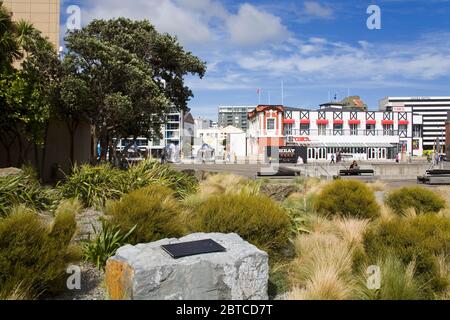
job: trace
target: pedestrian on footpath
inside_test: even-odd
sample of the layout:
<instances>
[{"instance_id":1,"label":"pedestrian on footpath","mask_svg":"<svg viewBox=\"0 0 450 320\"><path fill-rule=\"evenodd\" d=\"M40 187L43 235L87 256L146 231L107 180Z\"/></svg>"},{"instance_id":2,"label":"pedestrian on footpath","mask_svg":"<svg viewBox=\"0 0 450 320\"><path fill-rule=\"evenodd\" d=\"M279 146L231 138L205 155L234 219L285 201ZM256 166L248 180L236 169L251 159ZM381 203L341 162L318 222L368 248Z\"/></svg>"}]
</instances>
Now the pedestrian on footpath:
<instances>
[{"instance_id":1,"label":"pedestrian on footpath","mask_svg":"<svg viewBox=\"0 0 450 320\"><path fill-rule=\"evenodd\" d=\"M331 160L330 164L335 164L335 156L333 153L331 156Z\"/></svg>"}]
</instances>

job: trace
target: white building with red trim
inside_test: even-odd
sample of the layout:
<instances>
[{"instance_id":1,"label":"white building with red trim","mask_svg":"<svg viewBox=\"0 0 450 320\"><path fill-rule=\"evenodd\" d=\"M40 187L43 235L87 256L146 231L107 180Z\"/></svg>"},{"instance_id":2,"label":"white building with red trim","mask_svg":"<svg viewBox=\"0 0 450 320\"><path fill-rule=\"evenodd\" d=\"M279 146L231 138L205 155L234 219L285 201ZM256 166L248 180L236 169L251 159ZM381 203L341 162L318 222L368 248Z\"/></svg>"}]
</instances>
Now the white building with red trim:
<instances>
[{"instance_id":1,"label":"white building with red trim","mask_svg":"<svg viewBox=\"0 0 450 320\"><path fill-rule=\"evenodd\" d=\"M338 104L331 103L322 105L319 110L310 110L298 108L292 108L276 105L260 105L248 114L249 124L247 146L247 152L249 156L257 156L261 159L266 158L271 152L266 150L271 147L293 146L302 148L304 152L306 161L330 161L333 155L342 154L357 160L381 161L395 159L399 153L404 158L411 156L421 156L423 151L422 146L422 116L414 114L410 111L399 112L385 111L362 111L358 109L348 109Z\"/></svg>"}]
</instances>

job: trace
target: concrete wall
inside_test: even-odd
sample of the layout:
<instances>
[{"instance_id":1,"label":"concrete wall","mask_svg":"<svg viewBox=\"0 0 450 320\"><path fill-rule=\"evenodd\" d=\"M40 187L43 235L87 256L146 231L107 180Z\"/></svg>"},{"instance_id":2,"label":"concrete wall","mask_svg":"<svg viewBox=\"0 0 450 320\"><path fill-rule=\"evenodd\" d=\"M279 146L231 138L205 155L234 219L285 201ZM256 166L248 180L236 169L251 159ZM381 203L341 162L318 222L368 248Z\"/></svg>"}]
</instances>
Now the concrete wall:
<instances>
[{"instance_id":1,"label":"concrete wall","mask_svg":"<svg viewBox=\"0 0 450 320\"><path fill-rule=\"evenodd\" d=\"M53 167L59 166L65 172L69 172L72 165L70 157L70 135L65 123L58 121L51 121L48 132L44 170L42 176L45 182L53 181L54 176ZM86 122L79 125L74 137L74 154L75 162L79 164L91 162L90 155L91 141L90 126ZM25 164L29 164L36 165L35 153L34 146L30 144L22 137L23 150L28 150L23 155ZM20 166L19 161L19 142L16 140L11 150L11 166ZM0 168L10 166L7 162L7 152L0 144ZM39 150L39 156L42 157L42 150Z\"/></svg>"}]
</instances>

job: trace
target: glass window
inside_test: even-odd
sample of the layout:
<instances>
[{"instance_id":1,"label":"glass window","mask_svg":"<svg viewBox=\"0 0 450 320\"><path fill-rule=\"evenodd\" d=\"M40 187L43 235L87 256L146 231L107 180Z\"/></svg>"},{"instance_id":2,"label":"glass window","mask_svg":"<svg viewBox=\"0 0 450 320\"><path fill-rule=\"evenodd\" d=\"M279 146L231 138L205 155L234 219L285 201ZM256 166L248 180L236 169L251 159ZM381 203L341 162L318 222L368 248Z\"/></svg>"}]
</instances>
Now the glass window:
<instances>
[{"instance_id":1,"label":"glass window","mask_svg":"<svg viewBox=\"0 0 450 320\"><path fill-rule=\"evenodd\" d=\"M275 119L267 119L267 130L275 130Z\"/></svg>"},{"instance_id":2,"label":"glass window","mask_svg":"<svg viewBox=\"0 0 450 320\"><path fill-rule=\"evenodd\" d=\"M334 131L333 134L336 135L342 135L343 127L343 125L341 124L334 124L334 128L333 126Z\"/></svg>"},{"instance_id":3,"label":"glass window","mask_svg":"<svg viewBox=\"0 0 450 320\"><path fill-rule=\"evenodd\" d=\"M326 125L318 125L318 135L326 135Z\"/></svg>"},{"instance_id":4,"label":"glass window","mask_svg":"<svg viewBox=\"0 0 450 320\"><path fill-rule=\"evenodd\" d=\"M383 125L383 134L386 136L392 136L393 134L393 125Z\"/></svg>"},{"instance_id":5,"label":"glass window","mask_svg":"<svg viewBox=\"0 0 450 320\"><path fill-rule=\"evenodd\" d=\"M287 124L284 126L285 134L286 135L292 135L293 127L293 125L291 124Z\"/></svg>"}]
</instances>

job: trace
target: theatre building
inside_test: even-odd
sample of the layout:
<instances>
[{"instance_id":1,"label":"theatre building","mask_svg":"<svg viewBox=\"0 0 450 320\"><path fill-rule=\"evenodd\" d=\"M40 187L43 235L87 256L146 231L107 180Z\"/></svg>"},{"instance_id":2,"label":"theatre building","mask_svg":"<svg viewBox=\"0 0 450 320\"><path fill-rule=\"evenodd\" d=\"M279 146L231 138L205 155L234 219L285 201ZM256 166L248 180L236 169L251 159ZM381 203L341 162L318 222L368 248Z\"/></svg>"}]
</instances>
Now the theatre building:
<instances>
[{"instance_id":1,"label":"theatre building","mask_svg":"<svg viewBox=\"0 0 450 320\"><path fill-rule=\"evenodd\" d=\"M343 158L364 161L373 161L394 160L398 155L405 160L412 156L422 156L422 115L415 115L410 111L401 112L381 111L364 111L357 109L350 109L338 104L329 103L323 105L317 110L312 110L271 105L260 105L249 113L249 124L247 144L248 156L257 156L262 160L272 156L273 150L281 148L281 153L287 147L293 147L305 162L324 161L331 161L332 155L336 157L339 152Z\"/></svg>"}]
</instances>

